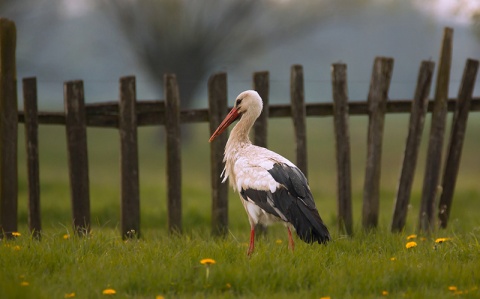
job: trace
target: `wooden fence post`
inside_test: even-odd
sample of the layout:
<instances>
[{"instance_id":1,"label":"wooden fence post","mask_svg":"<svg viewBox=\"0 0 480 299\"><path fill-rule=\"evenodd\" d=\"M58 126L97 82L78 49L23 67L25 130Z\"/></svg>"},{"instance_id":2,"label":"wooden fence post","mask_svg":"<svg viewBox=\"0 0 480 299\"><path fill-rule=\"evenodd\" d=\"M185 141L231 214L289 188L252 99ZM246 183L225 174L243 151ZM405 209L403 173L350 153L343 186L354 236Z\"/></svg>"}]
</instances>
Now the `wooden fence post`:
<instances>
[{"instance_id":1,"label":"wooden fence post","mask_svg":"<svg viewBox=\"0 0 480 299\"><path fill-rule=\"evenodd\" d=\"M135 77L122 77L120 81L119 123L120 143L121 183L121 233L123 238L131 238L140 236L140 206L139 183L138 149L136 103L136 84Z\"/></svg>"},{"instance_id":2,"label":"wooden fence post","mask_svg":"<svg viewBox=\"0 0 480 299\"><path fill-rule=\"evenodd\" d=\"M452 123L452 127L445 167L443 172L442 187L442 193L440 198L438 215L441 228L446 228L448 223L459 167L463 144L471 101L476 79L479 64L478 60L468 59L466 63L460 88L459 88L457 104Z\"/></svg>"},{"instance_id":3,"label":"wooden fence post","mask_svg":"<svg viewBox=\"0 0 480 299\"><path fill-rule=\"evenodd\" d=\"M4 18L0 18L0 237L12 238L12 232L17 232L18 188L18 172L17 159L18 137L18 116L16 80L16 60L15 56L16 46L16 27L14 22Z\"/></svg>"},{"instance_id":4,"label":"wooden fence post","mask_svg":"<svg viewBox=\"0 0 480 299\"><path fill-rule=\"evenodd\" d=\"M425 116L428 109L428 102L435 63L431 61L422 61L418 76L416 89L412 104L409 125L409 130L404 152L402 168L398 185L394 211L391 226L391 232L400 232L405 226L407 216L407 212L415 171L419 148L423 131Z\"/></svg>"},{"instance_id":5,"label":"wooden fence post","mask_svg":"<svg viewBox=\"0 0 480 299\"><path fill-rule=\"evenodd\" d=\"M269 71L264 71L262 72L255 72L253 76L253 89L258 92L263 101L263 109L260 115L255 122L253 127L254 135L253 137L255 145L267 148L268 128L269 106ZM261 224L257 224L255 228L258 237L267 233L267 226Z\"/></svg>"},{"instance_id":6,"label":"wooden fence post","mask_svg":"<svg viewBox=\"0 0 480 299\"><path fill-rule=\"evenodd\" d=\"M269 74L268 70L263 72L258 72L254 73L253 78L253 89L257 91L261 97L263 101L263 109L260 116L256 121L254 125L254 144L263 147L267 147L267 138L269 110Z\"/></svg>"},{"instance_id":7,"label":"wooden fence post","mask_svg":"<svg viewBox=\"0 0 480 299\"><path fill-rule=\"evenodd\" d=\"M435 203L439 186L439 180L444 139L444 134L446 122L448 91L451 63L453 35L453 29L445 27L440 57L436 86L433 111L432 115L430 135L427 153L427 157L425 173L419 217L418 229L422 232L431 232L434 228L434 219Z\"/></svg>"},{"instance_id":8,"label":"wooden fence post","mask_svg":"<svg viewBox=\"0 0 480 299\"><path fill-rule=\"evenodd\" d=\"M307 148L306 129L306 112L304 96L304 86L303 67L300 65L293 65L291 68L291 79L290 84L291 104L292 118L295 132L296 146L296 165L304 174L308 178Z\"/></svg>"},{"instance_id":9,"label":"wooden fence post","mask_svg":"<svg viewBox=\"0 0 480 299\"><path fill-rule=\"evenodd\" d=\"M28 193L28 219L30 232L34 238L39 239L41 238L41 226L40 203L39 161L38 140L38 119L37 96L37 85L36 78L24 78L23 82L24 108L25 136L27 159Z\"/></svg>"},{"instance_id":10,"label":"wooden fence post","mask_svg":"<svg viewBox=\"0 0 480 299\"><path fill-rule=\"evenodd\" d=\"M363 199L363 217L362 221L363 227L367 229L377 226L378 222L381 163L382 147L384 120L389 87L393 69L394 60L391 58L377 57L374 63L368 98L369 125L368 126L367 155Z\"/></svg>"},{"instance_id":11,"label":"wooden fence post","mask_svg":"<svg viewBox=\"0 0 480 299\"><path fill-rule=\"evenodd\" d=\"M165 101L165 120L167 156L167 187L168 209L168 227L170 232L175 232L180 233L182 230L182 198L181 189L182 185L181 166L181 143L180 120L180 99L178 86L176 76L172 74L165 74L164 79Z\"/></svg>"},{"instance_id":12,"label":"wooden fence post","mask_svg":"<svg viewBox=\"0 0 480 299\"><path fill-rule=\"evenodd\" d=\"M64 84L65 118L69 164L69 172L74 232L81 236L86 235L90 232L90 209L89 186L88 161L87 145L86 122L84 96L83 81L69 81Z\"/></svg>"},{"instance_id":13,"label":"wooden fence post","mask_svg":"<svg viewBox=\"0 0 480 299\"><path fill-rule=\"evenodd\" d=\"M348 95L347 80L347 65L343 64L333 64L331 69L332 83L333 107L333 117L335 133L335 139L337 167L337 181L338 223L340 230L350 235L353 233L353 224L351 192L351 173L350 150L349 121Z\"/></svg>"},{"instance_id":14,"label":"wooden fence post","mask_svg":"<svg viewBox=\"0 0 480 299\"><path fill-rule=\"evenodd\" d=\"M226 236L228 229L228 182L222 183L221 174L224 168L223 159L224 149L228 138L228 134L222 134L215 139L210 145L211 153L211 173L212 195L212 233L217 236ZM227 114L227 73L219 73L210 77L208 84L209 114L210 122L210 134L214 134L213 133Z\"/></svg>"}]
</instances>

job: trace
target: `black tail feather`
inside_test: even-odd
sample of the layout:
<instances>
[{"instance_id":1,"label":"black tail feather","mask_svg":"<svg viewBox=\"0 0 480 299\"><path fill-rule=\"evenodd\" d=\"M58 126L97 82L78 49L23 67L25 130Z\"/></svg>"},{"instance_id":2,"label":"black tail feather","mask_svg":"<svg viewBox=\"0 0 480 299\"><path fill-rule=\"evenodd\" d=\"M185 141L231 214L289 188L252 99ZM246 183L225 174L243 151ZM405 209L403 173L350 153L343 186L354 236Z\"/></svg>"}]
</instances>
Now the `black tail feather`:
<instances>
[{"instance_id":1,"label":"black tail feather","mask_svg":"<svg viewBox=\"0 0 480 299\"><path fill-rule=\"evenodd\" d=\"M299 237L304 241L308 243L312 243L317 242L321 244L325 243L331 239L330 234L327 228L320 217L319 212L315 209L311 209L301 204L298 205L301 214L305 217L297 217L293 224Z\"/></svg>"},{"instance_id":2,"label":"black tail feather","mask_svg":"<svg viewBox=\"0 0 480 299\"><path fill-rule=\"evenodd\" d=\"M296 167L281 163L277 163L269 172L272 176L282 187L278 189L273 195L275 204L285 215L288 220L294 227L299 237L304 241L308 243L324 243L330 240L330 235L317 210L306 178L300 170Z\"/></svg>"},{"instance_id":3,"label":"black tail feather","mask_svg":"<svg viewBox=\"0 0 480 299\"><path fill-rule=\"evenodd\" d=\"M288 201L284 200L276 202L279 206L280 210L284 211L289 223L291 223L295 229L297 234L303 242L312 243L316 242L321 243L325 243L331 239L329 232L326 226L323 222L316 208L305 205L303 201L289 193L286 189L281 189L276 192L276 196L285 198L288 197L292 200Z\"/></svg>"}]
</instances>

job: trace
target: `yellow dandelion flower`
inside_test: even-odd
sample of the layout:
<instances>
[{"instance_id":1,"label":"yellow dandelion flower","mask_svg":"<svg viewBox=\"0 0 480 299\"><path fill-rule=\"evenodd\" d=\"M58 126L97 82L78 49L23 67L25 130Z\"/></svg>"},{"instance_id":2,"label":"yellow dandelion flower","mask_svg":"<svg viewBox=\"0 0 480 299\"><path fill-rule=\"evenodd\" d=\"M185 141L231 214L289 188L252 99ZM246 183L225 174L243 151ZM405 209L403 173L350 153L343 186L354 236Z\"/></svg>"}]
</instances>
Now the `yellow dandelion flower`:
<instances>
[{"instance_id":1,"label":"yellow dandelion flower","mask_svg":"<svg viewBox=\"0 0 480 299\"><path fill-rule=\"evenodd\" d=\"M208 258L204 259L203 259L199 262L203 265L208 265L215 264L216 262L215 260Z\"/></svg>"},{"instance_id":2,"label":"yellow dandelion flower","mask_svg":"<svg viewBox=\"0 0 480 299\"><path fill-rule=\"evenodd\" d=\"M398 259L395 257L391 257L390 259L391 261L395 261Z\"/></svg>"},{"instance_id":3,"label":"yellow dandelion flower","mask_svg":"<svg viewBox=\"0 0 480 299\"><path fill-rule=\"evenodd\" d=\"M216 261L210 258L205 258L207 259L202 259L200 262L201 264L206 266L206 280L208 280L209 276L209 269L210 267L208 266L215 264L216 262Z\"/></svg>"},{"instance_id":4,"label":"yellow dandelion flower","mask_svg":"<svg viewBox=\"0 0 480 299\"><path fill-rule=\"evenodd\" d=\"M231 288L231 284L230 283L226 283L226 288L230 289Z\"/></svg>"},{"instance_id":5,"label":"yellow dandelion flower","mask_svg":"<svg viewBox=\"0 0 480 299\"><path fill-rule=\"evenodd\" d=\"M21 236L21 233L19 232L12 232L12 236L17 237Z\"/></svg>"},{"instance_id":6,"label":"yellow dandelion flower","mask_svg":"<svg viewBox=\"0 0 480 299\"><path fill-rule=\"evenodd\" d=\"M417 246L417 243L413 241L406 243L406 247L407 249L412 248Z\"/></svg>"},{"instance_id":7,"label":"yellow dandelion flower","mask_svg":"<svg viewBox=\"0 0 480 299\"><path fill-rule=\"evenodd\" d=\"M116 293L117 292L113 289L109 288L102 291L103 296L104 295L115 295Z\"/></svg>"},{"instance_id":8,"label":"yellow dandelion flower","mask_svg":"<svg viewBox=\"0 0 480 299\"><path fill-rule=\"evenodd\" d=\"M452 285L448 287L448 290L451 291L457 291L458 289L456 286Z\"/></svg>"},{"instance_id":9,"label":"yellow dandelion flower","mask_svg":"<svg viewBox=\"0 0 480 299\"><path fill-rule=\"evenodd\" d=\"M66 240L70 238L70 235L68 234L64 234L63 236L63 240L64 239Z\"/></svg>"},{"instance_id":10,"label":"yellow dandelion flower","mask_svg":"<svg viewBox=\"0 0 480 299\"><path fill-rule=\"evenodd\" d=\"M12 248L16 251L22 250L21 249L21 247L17 245Z\"/></svg>"},{"instance_id":11,"label":"yellow dandelion flower","mask_svg":"<svg viewBox=\"0 0 480 299\"><path fill-rule=\"evenodd\" d=\"M22 286L29 286L29 282L25 281L23 281L19 284Z\"/></svg>"},{"instance_id":12,"label":"yellow dandelion flower","mask_svg":"<svg viewBox=\"0 0 480 299\"><path fill-rule=\"evenodd\" d=\"M389 293L387 292L389 291L383 290L382 293L383 296L388 296Z\"/></svg>"},{"instance_id":13,"label":"yellow dandelion flower","mask_svg":"<svg viewBox=\"0 0 480 299\"><path fill-rule=\"evenodd\" d=\"M329 296L323 296L325 297L320 297L320 299L331 299L331 297Z\"/></svg>"},{"instance_id":14,"label":"yellow dandelion flower","mask_svg":"<svg viewBox=\"0 0 480 299\"><path fill-rule=\"evenodd\" d=\"M406 237L408 238L405 239L410 240L418 238L417 237L417 235L416 234L412 234Z\"/></svg>"},{"instance_id":15,"label":"yellow dandelion flower","mask_svg":"<svg viewBox=\"0 0 480 299\"><path fill-rule=\"evenodd\" d=\"M158 295L154 298L159 299L165 299L165 297L161 295Z\"/></svg>"},{"instance_id":16,"label":"yellow dandelion flower","mask_svg":"<svg viewBox=\"0 0 480 299\"><path fill-rule=\"evenodd\" d=\"M437 238L435 241L435 243L442 243L450 240L450 238Z\"/></svg>"},{"instance_id":17,"label":"yellow dandelion flower","mask_svg":"<svg viewBox=\"0 0 480 299\"><path fill-rule=\"evenodd\" d=\"M283 241L281 239L277 239L276 242L276 244L282 244Z\"/></svg>"},{"instance_id":18,"label":"yellow dandelion flower","mask_svg":"<svg viewBox=\"0 0 480 299\"><path fill-rule=\"evenodd\" d=\"M64 298L73 298L77 295L73 292L72 293L68 293L64 295Z\"/></svg>"}]
</instances>

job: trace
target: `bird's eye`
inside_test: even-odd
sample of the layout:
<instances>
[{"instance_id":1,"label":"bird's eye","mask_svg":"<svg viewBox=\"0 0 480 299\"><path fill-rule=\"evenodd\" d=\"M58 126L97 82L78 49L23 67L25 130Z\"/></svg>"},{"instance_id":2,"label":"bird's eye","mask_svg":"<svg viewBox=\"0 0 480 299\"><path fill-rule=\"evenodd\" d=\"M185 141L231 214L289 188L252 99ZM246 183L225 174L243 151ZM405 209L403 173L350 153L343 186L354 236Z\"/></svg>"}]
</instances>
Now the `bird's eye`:
<instances>
[{"instance_id":1,"label":"bird's eye","mask_svg":"<svg viewBox=\"0 0 480 299\"><path fill-rule=\"evenodd\" d=\"M236 104L235 104L237 107L241 104L242 100L243 99L237 99L236 102Z\"/></svg>"}]
</instances>

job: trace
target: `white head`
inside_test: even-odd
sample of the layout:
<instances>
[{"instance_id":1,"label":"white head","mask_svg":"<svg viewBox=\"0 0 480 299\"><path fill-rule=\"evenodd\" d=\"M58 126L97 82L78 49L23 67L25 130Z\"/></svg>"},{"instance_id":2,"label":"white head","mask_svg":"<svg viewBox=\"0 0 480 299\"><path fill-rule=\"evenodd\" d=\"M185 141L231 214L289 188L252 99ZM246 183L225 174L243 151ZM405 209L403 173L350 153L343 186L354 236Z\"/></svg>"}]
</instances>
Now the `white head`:
<instances>
[{"instance_id":1,"label":"white head","mask_svg":"<svg viewBox=\"0 0 480 299\"><path fill-rule=\"evenodd\" d=\"M238 95L235 101L234 107L232 109L209 139L209 143L218 136L232 123L237 119L241 117L246 123L246 126L251 126L254 122L260 115L263 108L263 102L260 96L256 91L252 90L248 90L243 92Z\"/></svg>"},{"instance_id":2,"label":"white head","mask_svg":"<svg viewBox=\"0 0 480 299\"><path fill-rule=\"evenodd\" d=\"M263 108L263 102L260 96L256 91L252 90L248 90L239 94L235 102L234 109L237 109L238 114L242 115L246 114L250 115L256 119L260 115Z\"/></svg>"}]
</instances>

